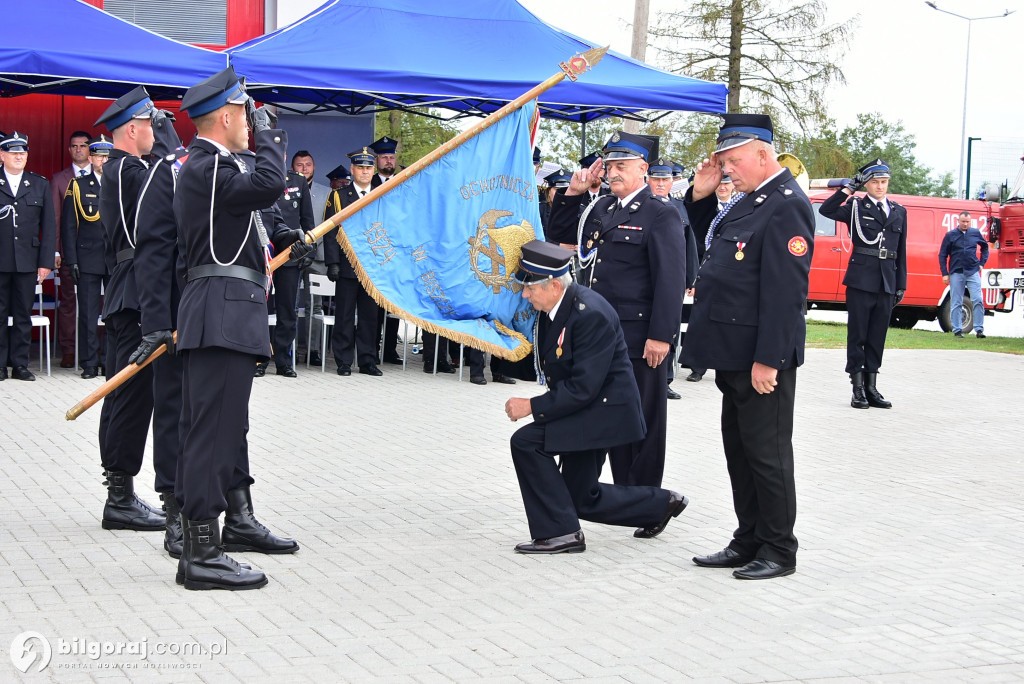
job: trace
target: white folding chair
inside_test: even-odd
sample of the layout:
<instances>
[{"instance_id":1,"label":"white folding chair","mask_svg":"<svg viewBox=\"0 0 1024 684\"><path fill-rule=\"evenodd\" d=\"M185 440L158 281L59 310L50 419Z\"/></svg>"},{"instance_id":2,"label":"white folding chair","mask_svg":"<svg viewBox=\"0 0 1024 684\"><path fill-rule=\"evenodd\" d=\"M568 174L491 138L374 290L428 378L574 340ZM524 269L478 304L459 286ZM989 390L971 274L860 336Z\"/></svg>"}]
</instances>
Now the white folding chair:
<instances>
[{"instance_id":1,"label":"white folding chair","mask_svg":"<svg viewBox=\"0 0 1024 684\"><path fill-rule=\"evenodd\" d=\"M327 310L329 300L335 296L335 283L331 282L325 275L309 274L310 296L321 296L323 303L323 311ZM311 320L318 320L322 321L321 358L321 370L325 373L327 353L327 330L335 325L335 316L322 313L314 313ZM307 325L307 369L309 366L309 353L312 331L312 325Z\"/></svg>"},{"instance_id":2,"label":"white folding chair","mask_svg":"<svg viewBox=\"0 0 1024 684\"><path fill-rule=\"evenodd\" d=\"M46 374L51 376L50 355L50 321L48 317L41 312L44 310L43 293L42 283L37 283L35 290L37 297L37 302L33 308L39 307L40 314L31 314L30 318L32 327L38 327L43 329L39 340L40 368L41 372L43 368L43 361L45 356L46 370ZM13 327L13 318L8 315L7 326Z\"/></svg>"}]
</instances>

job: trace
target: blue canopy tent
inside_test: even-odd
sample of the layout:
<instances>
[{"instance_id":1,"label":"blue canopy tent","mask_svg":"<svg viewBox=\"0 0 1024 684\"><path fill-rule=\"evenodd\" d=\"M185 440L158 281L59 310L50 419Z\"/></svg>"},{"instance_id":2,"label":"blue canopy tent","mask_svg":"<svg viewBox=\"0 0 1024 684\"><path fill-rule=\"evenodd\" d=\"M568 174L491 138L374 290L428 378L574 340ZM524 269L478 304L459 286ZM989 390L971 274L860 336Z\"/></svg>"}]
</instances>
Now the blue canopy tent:
<instances>
[{"instance_id":1,"label":"blue canopy tent","mask_svg":"<svg viewBox=\"0 0 1024 684\"><path fill-rule=\"evenodd\" d=\"M236 73L246 76L248 89L257 99L297 111L335 110L353 114L413 107L443 108L457 112L456 117L491 113L558 71L558 63L595 46L543 22L513 0L466 1L456 0L331 0L301 19L277 31L228 49ZM574 82L564 82L544 93L539 106L544 117L584 122L607 116L644 119L642 112L651 110L725 112L727 91L726 85L670 74L610 51L595 69ZM394 50L370 50L368 40L385 35Z\"/></svg>"},{"instance_id":2,"label":"blue canopy tent","mask_svg":"<svg viewBox=\"0 0 1024 684\"><path fill-rule=\"evenodd\" d=\"M4 3L2 24L6 27L0 46L0 97L39 93L116 98L139 84L144 84L155 99L173 99L179 97L185 89L228 65L224 54L181 43L139 27L78 0L36 0ZM88 36L73 45L68 36Z\"/></svg>"}]
</instances>

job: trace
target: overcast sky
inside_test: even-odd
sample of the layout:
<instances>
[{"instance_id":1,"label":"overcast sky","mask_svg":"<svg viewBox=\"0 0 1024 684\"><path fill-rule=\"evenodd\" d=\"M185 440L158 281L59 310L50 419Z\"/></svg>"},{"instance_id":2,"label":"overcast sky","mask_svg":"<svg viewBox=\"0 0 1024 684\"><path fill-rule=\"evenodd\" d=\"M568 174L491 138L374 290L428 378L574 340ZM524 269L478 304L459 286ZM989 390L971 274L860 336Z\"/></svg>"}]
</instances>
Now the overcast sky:
<instances>
[{"instance_id":1,"label":"overcast sky","mask_svg":"<svg viewBox=\"0 0 1024 684\"><path fill-rule=\"evenodd\" d=\"M855 123L857 113L880 112L887 121L901 120L908 132L916 136L918 161L935 170L954 172L954 182L958 171L964 96L964 73L968 22L929 8L923 0L826 0L829 22L839 22L857 14L860 20L840 65L848 84L833 87L826 101L840 128ZM935 0L939 7L971 18L1001 14L1005 9L1018 10L1009 17L972 22L966 134L984 140L973 148L976 159L1000 156L999 172L1014 177L1024 150L1024 86L1020 81L1024 36L1024 4L1019 0ZM628 54L630 50L633 3L626 0L586 0L582 3L547 0L520 0L522 5L543 20L594 43ZM321 4L320 0L288 0L279 2L279 26L294 21ZM685 0L650 0L652 26L658 13L677 7ZM370 58L373 49L361 53ZM648 60L657 66L653 53Z\"/></svg>"}]
</instances>

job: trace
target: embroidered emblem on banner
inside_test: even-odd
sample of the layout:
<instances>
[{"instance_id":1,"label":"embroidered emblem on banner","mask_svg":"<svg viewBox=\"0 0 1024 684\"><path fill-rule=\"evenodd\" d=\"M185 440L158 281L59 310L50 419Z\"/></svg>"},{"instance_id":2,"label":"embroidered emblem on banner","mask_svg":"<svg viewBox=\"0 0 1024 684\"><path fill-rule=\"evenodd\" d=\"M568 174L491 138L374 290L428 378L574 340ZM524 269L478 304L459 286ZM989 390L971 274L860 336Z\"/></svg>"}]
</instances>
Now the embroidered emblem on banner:
<instances>
[{"instance_id":1,"label":"embroidered emblem on banner","mask_svg":"<svg viewBox=\"0 0 1024 684\"><path fill-rule=\"evenodd\" d=\"M480 218L476 235L468 239L470 247L470 266L474 273L475 277L497 294L505 287L514 293L522 291L522 285L511 277L520 263L522 245L535 239L535 231L528 221L496 228L497 219L513 215L511 211L491 209ZM479 258L481 254L490 260L489 273L479 267Z\"/></svg>"}]
</instances>

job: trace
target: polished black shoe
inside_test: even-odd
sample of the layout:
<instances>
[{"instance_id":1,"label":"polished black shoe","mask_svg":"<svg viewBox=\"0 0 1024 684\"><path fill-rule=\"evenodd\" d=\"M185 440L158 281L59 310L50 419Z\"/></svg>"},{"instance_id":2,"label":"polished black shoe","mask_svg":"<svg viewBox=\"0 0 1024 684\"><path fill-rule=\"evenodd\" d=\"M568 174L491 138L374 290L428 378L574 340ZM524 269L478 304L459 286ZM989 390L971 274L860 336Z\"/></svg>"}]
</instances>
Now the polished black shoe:
<instances>
[{"instance_id":1,"label":"polished black shoe","mask_svg":"<svg viewBox=\"0 0 1024 684\"><path fill-rule=\"evenodd\" d=\"M383 372L374 364L359 365L359 373L361 374L373 376L382 376Z\"/></svg>"},{"instance_id":2,"label":"polished black shoe","mask_svg":"<svg viewBox=\"0 0 1024 684\"><path fill-rule=\"evenodd\" d=\"M222 539L223 550L230 552L242 552L249 551L270 554L294 554L300 547L294 539L278 537L254 517L250 488L247 486L230 490L226 494L227 502Z\"/></svg>"},{"instance_id":3,"label":"polished black shoe","mask_svg":"<svg viewBox=\"0 0 1024 684\"><path fill-rule=\"evenodd\" d=\"M183 552L178 562L176 577L176 583L190 590L207 590L218 589L235 591L257 589L267 585L268 579L264 573L239 563L224 553L221 547L221 538L218 518L207 520L182 520L183 532Z\"/></svg>"},{"instance_id":4,"label":"polished black shoe","mask_svg":"<svg viewBox=\"0 0 1024 684\"><path fill-rule=\"evenodd\" d=\"M16 366L12 368L11 377L14 379L25 381L35 381L36 379L35 375L25 366Z\"/></svg>"},{"instance_id":5,"label":"polished black shoe","mask_svg":"<svg viewBox=\"0 0 1024 684\"><path fill-rule=\"evenodd\" d=\"M694 370L687 376L686 381L691 382L700 382L702 379L705 371L699 371Z\"/></svg>"},{"instance_id":6,"label":"polished black shoe","mask_svg":"<svg viewBox=\"0 0 1024 684\"><path fill-rule=\"evenodd\" d=\"M987 337L984 333L983 331L977 331L976 333L976 337L980 339L986 338Z\"/></svg>"},{"instance_id":7,"label":"polished black shoe","mask_svg":"<svg viewBox=\"0 0 1024 684\"><path fill-rule=\"evenodd\" d=\"M338 366L337 370L337 374L341 376L351 376L351 368L349 364L343 364Z\"/></svg>"},{"instance_id":8,"label":"polished black shoe","mask_svg":"<svg viewBox=\"0 0 1024 684\"><path fill-rule=\"evenodd\" d=\"M681 395L669 386L667 389L667 398L673 400L677 400L681 399Z\"/></svg>"},{"instance_id":9,"label":"polished black shoe","mask_svg":"<svg viewBox=\"0 0 1024 684\"><path fill-rule=\"evenodd\" d=\"M383 362L388 364L401 365L403 364L403 359L396 353L384 354Z\"/></svg>"},{"instance_id":10,"label":"polished black shoe","mask_svg":"<svg viewBox=\"0 0 1024 684\"><path fill-rule=\"evenodd\" d=\"M84 379L89 379L96 378L98 374L98 367L85 367L80 375Z\"/></svg>"},{"instance_id":11,"label":"polished black shoe","mask_svg":"<svg viewBox=\"0 0 1024 684\"><path fill-rule=\"evenodd\" d=\"M8 376L8 372L6 366L2 368L0 368L0 381L6 380Z\"/></svg>"},{"instance_id":12,"label":"polished black shoe","mask_svg":"<svg viewBox=\"0 0 1024 684\"><path fill-rule=\"evenodd\" d=\"M755 580L768 579L790 575L795 573L795 566L784 566L774 561L758 558L738 569L733 572L733 576L738 579L751 580Z\"/></svg>"},{"instance_id":13,"label":"polished black shoe","mask_svg":"<svg viewBox=\"0 0 1024 684\"><path fill-rule=\"evenodd\" d=\"M296 378L297 375L293 367L289 366L284 367L278 366L275 373L279 376L283 376L289 378Z\"/></svg>"},{"instance_id":14,"label":"polished black shoe","mask_svg":"<svg viewBox=\"0 0 1024 684\"><path fill-rule=\"evenodd\" d=\"M102 523L103 529L116 530L156 531L165 529L165 517L160 510L139 499L134 493L133 477L125 472L107 470L105 483L108 488L108 496L103 510Z\"/></svg>"},{"instance_id":15,"label":"polished black shoe","mask_svg":"<svg viewBox=\"0 0 1024 684\"><path fill-rule=\"evenodd\" d=\"M318 366L322 365L322 359L320 353L316 351L309 352L308 358L310 365Z\"/></svg>"},{"instance_id":16,"label":"polished black shoe","mask_svg":"<svg viewBox=\"0 0 1024 684\"><path fill-rule=\"evenodd\" d=\"M254 371L254 377L259 378L264 377L269 363L258 363Z\"/></svg>"},{"instance_id":17,"label":"polished black shoe","mask_svg":"<svg viewBox=\"0 0 1024 684\"><path fill-rule=\"evenodd\" d=\"M866 400L871 407L887 409L891 408L892 404L888 401L878 392L876 387L877 373L865 373L865 384L864 389Z\"/></svg>"},{"instance_id":18,"label":"polished black shoe","mask_svg":"<svg viewBox=\"0 0 1024 684\"><path fill-rule=\"evenodd\" d=\"M437 368L439 373L453 374L456 372L456 368L450 364L445 362L439 362Z\"/></svg>"},{"instance_id":19,"label":"polished black shoe","mask_svg":"<svg viewBox=\"0 0 1024 684\"><path fill-rule=\"evenodd\" d=\"M687 506L689 502L687 497L671 490L664 518L657 524L653 526L645 528L639 528L634 531L634 537L639 538L653 538L660 534L665 528L672 518L679 516Z\"/></svg>"},{"instance_id":20,"label":"polished black shoe","mask_svg":"<svg viewBox=\"0 0 1024 684\"><path fill-rule=\"evenodd\" d=\"M471 376L470 381L472 384L479 385L486 385L487 381L484 376Z\"/></svg>"},{"instance_id":21,"label":"polished black shoe","mask_svg":"<svg viewBox=\"0 0 1024 684\"><path fill-rule=\"evenodd\" d=\"M721 551L704 556L693 557L692 561L699 566L715 568L737 568L745 566L753 560L752 558L743 556L731 548L727 547Z\"/></svg>"},{"instance_id":22,"label":"polished black shoe","mask_svg":"<svg viewBox=\"0 0 1024 684\"><path fill-rule=\"evenodd\" d=\"M504 375L498 374L492 374L492 381L496 383L513 385L516 384L516 380L510 377Z\"/></svg>"},{"instance_id":23,"label":"polished black shoe","mask_svg":"<svg viewBox=\"0 0 1024 684\"><path fill-rule=\"evenodd\" d=\"M515 552L529 554L581 553L586 549L584 534L580 530L574 533L546 539L537 539L516 545Z\"/></svg>"},{"instance_id":24,"label":"polished black shoe","mask_svg":"<svg viewBox=\"0 0 1024 684\"><path fill-rule=\"evenodd\" d=\"M179 559L183 551L183 534L179 507L173 492L164 492L159 495L163 503L163 510L166 519L165 528L164 548L172 558Z\"/></svg>"}]
</instances>

